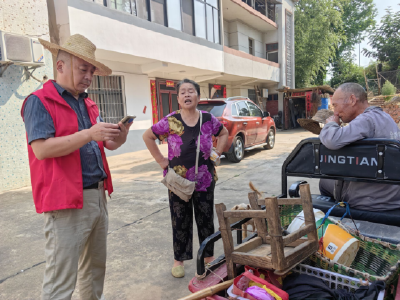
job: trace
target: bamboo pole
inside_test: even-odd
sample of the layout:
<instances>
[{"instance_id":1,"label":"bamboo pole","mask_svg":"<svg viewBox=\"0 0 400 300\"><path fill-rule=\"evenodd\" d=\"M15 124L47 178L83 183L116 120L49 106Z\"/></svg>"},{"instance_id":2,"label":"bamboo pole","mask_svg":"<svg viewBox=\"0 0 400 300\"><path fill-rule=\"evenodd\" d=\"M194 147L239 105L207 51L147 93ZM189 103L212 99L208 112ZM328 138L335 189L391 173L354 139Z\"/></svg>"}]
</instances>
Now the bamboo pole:
<instances>
[{"instance_id":1,"label":"bamboo pole","mask_svg":"<svg viewBox=\"0 0 400 300\"><path fill-rule=\"evenodd\" d=\"M400 96L400 94L395 94L391 95L386 95L372 96L368 97L371 98L376 98L374 99L378 98L382 98L391 97Z\"/></svg>"},{"instance_id":2,"label":"bamboo pole","mask_svg":"<svg viewBox=\"0 0 400 300\"><path fill-rule=\"evenodd\" d=\"M217 293L230 287L233 283L234 279L232 279L221 283L207 288L199 291L188 296L178 299L179 300L199 300L209 296L211 296Z\"/></svg>"}]
</instances>

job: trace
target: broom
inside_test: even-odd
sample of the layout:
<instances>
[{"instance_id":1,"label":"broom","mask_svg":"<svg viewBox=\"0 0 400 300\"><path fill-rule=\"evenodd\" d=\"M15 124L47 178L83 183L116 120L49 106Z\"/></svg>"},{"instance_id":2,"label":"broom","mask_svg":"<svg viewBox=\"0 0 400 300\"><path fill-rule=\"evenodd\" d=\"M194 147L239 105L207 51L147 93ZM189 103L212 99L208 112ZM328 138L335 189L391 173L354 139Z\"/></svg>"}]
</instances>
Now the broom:
<instances>
[{"instance_id":1,"label":"broom","mask_svg":"<svg viewBox=\"0 0 400 300\"><path fill-rule=\"evenodd\" d=\"M178 299L179 300L199 300L209 296L211 296L217 293L230 287L233 283L234 279L232 279L221 283L207 288L199 291L188 296Z\"/></svg>"}]
</instances>

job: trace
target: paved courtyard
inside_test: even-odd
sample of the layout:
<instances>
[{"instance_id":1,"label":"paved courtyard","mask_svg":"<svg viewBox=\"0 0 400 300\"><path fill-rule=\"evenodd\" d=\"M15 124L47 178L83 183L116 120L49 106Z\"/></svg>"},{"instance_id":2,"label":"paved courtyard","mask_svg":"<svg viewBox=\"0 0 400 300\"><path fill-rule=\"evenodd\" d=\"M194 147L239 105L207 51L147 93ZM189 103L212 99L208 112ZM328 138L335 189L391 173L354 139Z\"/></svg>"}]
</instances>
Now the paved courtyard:
<instances>
[{"instance_id":1,"label":"paved courtyard","mask_svg":"<svg viewBox=\"0 0 400 300\"><path fill-rule=\"evenodd\" d=\"M173 262L172 237L169 208L166 188L160 182L163 173L147 151L138 151L108 158L114 181L115 191L108 202L109 218L108 255L105 288L106 299L125 300L139 300L177 299L190 293L186 287L196 271L196 260L185 262L186 276L182 279L176 279L171 276L170 271ZM0 194L0 279L0 299L8 300L17 299L40 299L41 286L44 267L44 237L43 230L44 220L42 215L36 214L30 188L25 188ZM215 193L215 203L225 203L228 209L239 203L248 203L247 196L249 190L248 184L251 180L257 188L268 196L281 194L281 166L287 156L301 140L314 135L301 129L277 133L275 149L269 150L257 149L246 153L243 161L238 164L231 163L224 159L221 166L217 169L219 178ZM215 244L215 256L222 254L222 240ZM312 193L318 191L317 180L308 180L311 184ZM194 257L199 247L197 238L194 238ZM161 145L162 152L167 153L167 145ZM72 299L79 299L76 291ZM218 222L215 216L215 227L218 228ZM297 179L292 178L289 183ZM197 237L196 230L193 235Z\"/></svg>"}]
</instances>

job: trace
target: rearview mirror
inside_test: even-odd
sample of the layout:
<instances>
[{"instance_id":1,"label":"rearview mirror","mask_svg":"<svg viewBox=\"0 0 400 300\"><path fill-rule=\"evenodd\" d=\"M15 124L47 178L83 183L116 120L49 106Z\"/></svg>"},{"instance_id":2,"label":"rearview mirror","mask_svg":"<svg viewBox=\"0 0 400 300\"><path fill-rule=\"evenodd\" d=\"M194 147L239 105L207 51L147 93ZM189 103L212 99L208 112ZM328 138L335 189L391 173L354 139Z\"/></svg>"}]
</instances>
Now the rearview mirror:
<instances>
[{"instance_id":1,"label":"rearview mirror","mask_svg":"<svg viewBox=\"0 0 400 300\"><path fill-rule=\"evenodd\" d=\"M264 111L263 114L263 118L270 117L270 113L266 111Z\"/></svg>"}]
</instances>

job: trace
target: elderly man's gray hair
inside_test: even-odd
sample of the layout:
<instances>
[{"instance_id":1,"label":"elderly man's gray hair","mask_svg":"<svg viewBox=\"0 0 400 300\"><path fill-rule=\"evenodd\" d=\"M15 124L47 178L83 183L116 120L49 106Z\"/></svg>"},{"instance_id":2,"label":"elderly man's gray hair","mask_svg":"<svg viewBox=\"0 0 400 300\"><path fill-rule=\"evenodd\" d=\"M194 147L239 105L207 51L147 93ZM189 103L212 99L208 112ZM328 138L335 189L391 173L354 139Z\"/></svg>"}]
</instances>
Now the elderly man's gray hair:
<instances>
[{"instance_id":1,"label":"elderly man's gray hair","mask_svg":"<svg viewBox=\"0 0 400 300\"><path fill-rule=\"evenodd\" d=\"M365 90L360 84L354 83L345 83L341 85L340 85L337 90L340 90L345 93L349 96L352 94L354 94L357 99L361 102L363 102L367 101L367 94Z\"/></svg>"}]
</instances>

